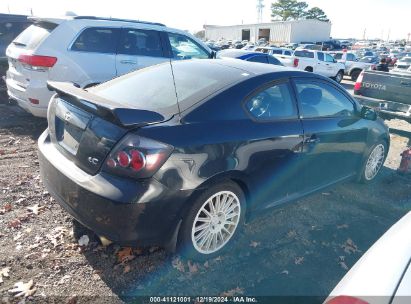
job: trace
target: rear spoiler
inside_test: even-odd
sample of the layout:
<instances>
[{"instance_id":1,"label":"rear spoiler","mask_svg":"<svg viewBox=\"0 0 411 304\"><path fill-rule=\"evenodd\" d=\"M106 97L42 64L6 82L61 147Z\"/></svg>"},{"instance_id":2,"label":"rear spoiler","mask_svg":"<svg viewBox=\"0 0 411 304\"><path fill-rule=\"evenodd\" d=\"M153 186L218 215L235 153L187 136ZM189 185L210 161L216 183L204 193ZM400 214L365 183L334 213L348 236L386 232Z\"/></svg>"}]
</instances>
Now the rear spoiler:
<instances>
[{"instance_id":1,"label":"rear spoiler","mask_svg":"<svg viewBox=\"0 0 411 304\"><path fill-rule=\"evenodd\" d=\"M59 97L75 106L120 126L128 128L142 126L164 121L166 120L164 116L156 112L128 107L124 107L124 106L91 93L83 89L76 87L71 83L67 82L61 82L47 81L47 87L48 89L57 93Z\"/></svg>"}]
</instances>

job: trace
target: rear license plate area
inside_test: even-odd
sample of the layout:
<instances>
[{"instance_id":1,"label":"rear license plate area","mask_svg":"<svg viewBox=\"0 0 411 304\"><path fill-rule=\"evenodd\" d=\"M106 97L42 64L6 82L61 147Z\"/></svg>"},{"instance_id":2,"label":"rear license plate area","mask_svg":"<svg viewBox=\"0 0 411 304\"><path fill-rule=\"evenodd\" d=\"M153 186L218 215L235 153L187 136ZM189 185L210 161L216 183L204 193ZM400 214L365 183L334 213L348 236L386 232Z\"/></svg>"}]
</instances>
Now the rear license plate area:
<instances>
[{"instance_id":1,"label":"rear license plate area","mask_svg":"<svg viewBox=\"0 0 411 304\"><path fill-rule=\"evenodd\" d=\"M57 117L56 118L56 138L59 145L72 154L75 155L77 152L83 131L83 130Z\"/></svg>"}]
</instances>

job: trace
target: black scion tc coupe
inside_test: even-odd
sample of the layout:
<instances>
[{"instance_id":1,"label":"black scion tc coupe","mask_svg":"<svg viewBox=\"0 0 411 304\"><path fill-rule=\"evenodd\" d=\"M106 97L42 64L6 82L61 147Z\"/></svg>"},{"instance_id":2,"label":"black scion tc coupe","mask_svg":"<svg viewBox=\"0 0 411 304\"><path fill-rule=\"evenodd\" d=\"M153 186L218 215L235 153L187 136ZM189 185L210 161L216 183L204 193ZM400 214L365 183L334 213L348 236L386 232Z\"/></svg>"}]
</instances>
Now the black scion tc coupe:
<instances>
[{"instance_id":1,"label":"black scion tc coupe","mask_svg":"<svg viewBox=\"0 0 411 304\"><path fill-rule=\"evenodd\" d=\"M231 246L234 237L238 235L247 216L257 212L303 196L340 181L352 178L368 182L373 180L384 163L389 147L388 129L373 110L361 106L337 83L319 75L271 65L235 60L194 60L161 64L131 73L86 90L80 89L68 83L49 82L49 88L56 91L48 109L48 128L39 139L38 146L42 180L54 198L76 219L99 235L125 246L174 245L186 256L199 260L213 257Z\"/></svg>"}]
</instances>

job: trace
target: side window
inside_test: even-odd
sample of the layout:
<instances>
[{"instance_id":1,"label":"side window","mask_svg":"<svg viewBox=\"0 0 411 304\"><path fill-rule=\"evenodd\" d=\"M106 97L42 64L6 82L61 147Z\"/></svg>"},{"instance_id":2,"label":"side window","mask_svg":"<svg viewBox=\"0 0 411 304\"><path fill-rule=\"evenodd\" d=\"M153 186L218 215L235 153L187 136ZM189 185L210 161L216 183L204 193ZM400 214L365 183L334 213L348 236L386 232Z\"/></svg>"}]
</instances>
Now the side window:
<instances>
[{"instance_id":1,"label":"side window","mask_svg":"<svg viewBox=\"0 0 411 304\"><path fill-rule=\"evenodd\" d=\"M264 63L268 63L267 56L263 56L258 55L251 57L246 61L255 62Z\"/></svg>"},{"instance_id":2,"label":"side window","mask_svg":"<svg viewBox=\"0 0 411 304\"><path fill-rule=\"evenodd\" d=\"M205 59L209 58L208 52L190 38L186 36L180 34L172 33L168 33L168 35L174 59L193 59L191 58L199 59Z\"/></svg>"},{"instance_id":3,"label":"side window","mask_svg":"<svg viewBox=\"0 0 411 304\"><path fill-rule=\"evenodd\" d=\"M269 64L279 65L281 66L283 65L279 60L272 56L268 56L268 60Z\"/></svg>"},{"instance_id":4,"label":"side window","mask_svg":"<svg viewBox=\"0 0 411 304\"><path fill-rule=\"evenodd\" d=\"M149 56L154 57L162 57L163 53L161 45L160 34L156 31L151 30L129 29L123 29L120 40L118 49L118 53L122 54L133 55Z\"/></svg>"},{"instance_id":5,"label":"side window","mask_svg":"<svg viewBox=\"0 0 411 304\"><path fill-rule=\"evenodd\" d=\"M334 62L334 58L330 55L329 54L325 54L325 61L328 62Z\"/></svg>"},{"instance_id":6,"label":"side window","mask_svg":"<svg viewBox=\"0 0 411 304\"><path fill-rule=\"evenodd\" d=\"M301 106L302 116L305 118L333 116L354 116L354 105L346 96L331 85L321 82L307 82L300 80L302 81L296 81L296 85Z\"/></svg>"},{"instance_id":7,"label":"side window","mask_svg":"<svg viewBox=\"0 0 411 304\"><path fill-rule=\"evenodd\" d=\"M355 61L355 56L353 54L349 53L348 55L347 53L347 60L350 61Z\"/></svg>"},{"instance_id":8,"label":"side window","mask_svg":"<svg viewBox=\"0 0 411 304\"><path fill-rule=\"evenodd\" d=\"M272 50L271 54L281 55L282 54L282 50L281 50L276 49Z\"/></svg>"},{"instance_id":9,"label":"side window","mask_svg":"<svg viewBox=\"0 0 411 304\"><path fill-rule=\"evenodd\" d=\"M324 61L324 53L320 52L316 53L318 54L318 58L320 61Z\"/></svg>"},{"instance_id":10,"label":"side window","mask_svg":"<svg viewBox=\"0 0 411 304\"><path fill-rule=\"evenodd\" d=\"M116 47L117 41L116 36L117 38L118 29L108 28L87 28L81 33L73 44L70 50L87 52L110 53L116 53Z\"/></svg>"},{"instance_id":11,"label":"side window","mask_svg":"<svg viewBox=\"0 0 411 304\"><path fill-rule=\"evenodd\" d=\"M289 87L287 84L283 83L274 85L260 92L253 96L245 103L245 107L248 112L257 120L265 121L270 120L284 119L297 118L297 111L293 100L291 97Z\"/></svg>"},{"instance_id":12,"label":"side window","mask_svg":"<svg viewBox=\"0 0 411 304\"><path fill-rule=\"evenodd\" d=\"M286 51L285 50L284 55L289 56L291 56L291 52L290 51Z\"/></svg>"}]
</instances>

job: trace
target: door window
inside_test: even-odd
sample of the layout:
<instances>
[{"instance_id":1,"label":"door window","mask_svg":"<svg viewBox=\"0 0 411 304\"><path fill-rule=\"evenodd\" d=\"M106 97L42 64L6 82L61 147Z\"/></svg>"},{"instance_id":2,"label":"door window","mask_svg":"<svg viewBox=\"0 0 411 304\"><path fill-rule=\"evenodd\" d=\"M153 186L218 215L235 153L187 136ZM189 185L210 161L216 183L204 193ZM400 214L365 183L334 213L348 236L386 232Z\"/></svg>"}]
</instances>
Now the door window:
<instances>
[{"instance_id":1,"label":"door window","mask_svg":"<svg viewBox=\"0 0 411 304\"><path fill-rule=\"evenodd\" d=\"M285 50L284 55L289 56L291 56L291 52L290 51L286 51Z\"/></svg>"},{"instance_id":2,"label":"door window","mask_svg":"<svg viewBox=\"0 0 411 304\"><path fill-rule=\"evenodd\" d=\"M320 52L318 52L318 58L320 61L324 61L324 53Z\"/></svg>"},{"instance_id":3,"label":"door window","mask_svg":"<svg viewBox=\"0 0 411 304\"><path fill-rule=\"evenodd\" d=\"M329 54L325 54L325 61L328 62L334 62L334 58L330 55Z\"/></svg>"},{"instance_id":4,"label":"door window","mask_svg":"<svg viewBox=\"0 0 411 304\"><path fill-rule=\"evenodd\" d=\"M162 51L160 36L158 32L153 30L128 29L124 29L121 36L118 51L119 54L135 55L157 57L163 57L163 49Z\"/></svg>"},{"instance_id":5,"label":"door window","mask_svg":"<svg viewBox=\"0 0 411 304\"><path fill-rule=\"evenodd\" d=\"M117 41L116 37L119 29L107 28L87 28L81 33L73 44L70 50L87 52L108 53L112 54L116 53L116 47Z\"/></svg>"},{"instance_id":6,"label":"door window","mask_svg":"<svg viewBox=\"0 0 411 304\"><path fill-rule=\"evenodd\" d=\"M323 117L332 116L354 116L354 105L344 94L329 84L322 82L307 82L300 80L302 81L296 81L296 85L299 99L300 100L302 116L305 118Z\"/></svg>"},{"instance_id":7,"label":"door window","mask_svg":"<svg viewBox=\"0 0 411 304\"><path fill-rule=\"evenodd\" d=\"M355 56L353 54L349 53L348 55L347 53L347 61L355 61Z\"/></svg>"},{"instance_id":8,"label":"door window","mask_svg":"<svg viewBox=\"0 0 411 304\"><path fill-rule=\"evenodd\" d=\"M264 63L268 63L267 56L261 56L257 55L252 57L248 59L246 60L252 62Z\"/></svg>"},{"instance_id":9,"label":"door window","mask_svg":"<svg viewBox=\"0 0 411 304\"><path fill-rule=\"evenodd\" d=\"M180 34L172 33L168 33L168 35L172 51L173 57L175 59L206 59L210 57L209 53L199 45L191 39L186 36Z\"/></svg>"},{"instance_id":10,"label":"door window","mask_svg":"<svg viewBox=\"0 0 411 304\"><path fill-rule=\"evenodd\" d=\"M293 100L291 97L289 87L285 82L281 84L277 84L269 87L251 97L245 104L245 109L249 112L251 116L257 120L265 121L270 120L286 119L293 118L297 118L297 111Z\"/></svg>"}]
</instances>

